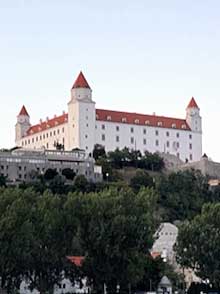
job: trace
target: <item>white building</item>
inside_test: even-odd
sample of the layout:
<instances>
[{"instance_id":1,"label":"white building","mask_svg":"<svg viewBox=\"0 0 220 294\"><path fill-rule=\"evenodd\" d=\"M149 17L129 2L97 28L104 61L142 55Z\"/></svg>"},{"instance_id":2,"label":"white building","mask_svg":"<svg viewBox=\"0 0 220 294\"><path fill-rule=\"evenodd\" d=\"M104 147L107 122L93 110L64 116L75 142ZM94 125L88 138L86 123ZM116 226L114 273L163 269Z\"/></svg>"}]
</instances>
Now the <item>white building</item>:
<instances>
[{"instance_id":1,"label":"white building","mask_svg":"<svg viewBox=\"0 0 220 294\"><path fill-rule=\"evenodd\" d=\"M95 103L92 99L92 91L82 72L81 71L71 90L71 96L68 105L68 112L50 119L48 118L44 121L40 120L39 124L31 125L29 115L24 105L17 117L16 132L16 145L27 148L39 148L54 149L57 143L62 144L66 150L71 150L75 148L85 149L89 154L93 149L95 144L102 144L108 152L117 148L121 149L125 147L142 151L157 152L163 152L176 155L184 161L195 161L200 159L202 155L202 128L200 110L194 98L192 98L186 109L186 119L173 118L162 116L150 115L109 110L100 109L96 109Z\"/></svg>"},{"instance_id":2,"label":"white building","mask_svg":"<svg viewBox=\"0 0 220 294\"><path fill-rule=\"evenodd\" d=\"M166 263L168 261L169 263L174 264L176 263L175 258L174 248L173 247L176 241L178 234L178 228L174 225L170 223L161 223L161 224L158 230L155 235L156 240L155 241L153 245L152 252L152 256L157 256L156 252Z\"/></svg>"}]
</instances>

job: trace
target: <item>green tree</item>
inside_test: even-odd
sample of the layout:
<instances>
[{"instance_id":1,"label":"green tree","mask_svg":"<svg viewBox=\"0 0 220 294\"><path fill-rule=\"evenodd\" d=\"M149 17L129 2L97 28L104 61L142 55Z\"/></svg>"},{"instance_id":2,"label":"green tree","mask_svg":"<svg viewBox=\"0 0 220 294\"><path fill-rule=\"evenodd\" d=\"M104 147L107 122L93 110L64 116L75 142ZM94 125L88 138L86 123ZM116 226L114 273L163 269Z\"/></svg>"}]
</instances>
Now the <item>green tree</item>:
<instances>
[{"instance_id":1,"label":"green tree","mask_svg":"<svg viewBox=\"0 0 220 294\"><path fill-rule=\"evenodd\" d=\"M121 284L121 289L127 289L129 283L136 284L143 276L146 263L146 259L153 242L153 234L156 224L154 216L155 214L156 197L155 192L151 189L143 189L137 194L133 193L131 189L126 189L119 191L116 189L111 189L100 192L88 194L84 198L83 195L74 193L69 197L67 205L70 211L75 211L79 224L79 236L83 253L85 257L85 261L83 265L83 274L88 277L95 290L102 290L104 282L108 286L109 292L115 292L117 283Z\"/></svg>"},{"instance_id":2,"label":"green tree","mask_svg":"<svg viewBox=\"0 0 220 294\"><path fill-rule=\"evenodd\" d=\"M97 160L100 158L105 158L106 156L106 154L104 146L103 146L99 144L95 144L93 152L93 157L96 161Z\"/></svg>"},{"instance_id":3,"label":"green tree","mask_svg":"<svg viewBox=\"0 0 220 294\"><path fill-rule=\"evenodd\" d=\"M65 176L66 179L69 180L73 180L76 174L73 169L69 168L66 168L62 170L62 175Z\"/></svg>"},{"instance_id":4,"label":"green tree","mask_svg":"<svg viewBox=\"0 0 220 294\"><path fill-rule=\"evenodd\" d=\"M0 175L0 187L6 187L6 177L2 175Z\"/></svg>"},{"instance_id":5,"label":"green tree","mask_svg":"<svg viewBox=\"0 0 220 294\"><path fill-rule=\"evenodd\" d=\"M65 198L54 195L47 191L42 195L36 193L30 189L25 190L17 189L5 189L0 191L0 272L2 287L7 289L8 293L14 293L13 291L18 288L22 279L27 279L30 283L30 287L38 289L42 293L53 293L54 284L59 283L62 277L62 272L65 268L66 264L66 257L69 253L68 248L73 248L72 237L75 234L73 222L70 230L68 224L68 217L65 212Z\"/></svg>"},{"instance_id":6,"label":"green tree","mask_svg":"<svg viewBox=\"0 0 220 294\"><path fill-rule=\"evenodd\" d=\"M211 193L209 189L208 181L207 177L204 177L199 171L191 170L182 171L174 172L165 177L165 175L161 176L157 184L157 189L160 196L159 201L160 206L164 209L164 213L163 218L168 221L182 220L189 219L195 216L201 210L202 206L205 202L210 201L210 197Z\"/></svg>"},{"instance_id":7,"label":"green tree","mask_svg":"<svg viewBox=\"0 0 220 294\"><path fill-rule=\"evenodd\" d=\"M88 181L84 175L80 175L76 176L76 177L74 181L74 186L75 190L83 192L86 192L88 190L89 186L89 185Z\"/></svg>"},{"instance_id":8,"label":"green tree","mask_svg":"<svg viewBox=\"0 0 220 294\"><path fill-rule=\"evenodd\" d=\"M154 187L154 183L153 179L147 172L142 170L138 170L133 178L131 178L130 183L130 185L134 191L138 191L141 187Z\"/></svg>"},{"instance_id":9,"label":"green tree","mask_svg":"<svg viewBox=\"0 0 220 294\"><path fill-rule=\"evenodd\" d=\"M178 261L181 265L183 267L191 268L195 270L196 274L204 280L208 278L213 286L220 288L220 259L219 261L220 252L220 202L215 204L207 204L202 208L202 212L189 222L185 222L180 228L176 246L177 258Z\"/></svg>"},{"instance_id":10,"label":"green tree","mask_svg":"<svg viewBox=\"0 0 220 294\"><path fill-rule=\"evenodd\" d=\"M58 171L57 173L56 169L53 169L49 168L45 171L44 178L46 181L54 179L54 177L58 175Z\"/></svg>"}]
</instances>

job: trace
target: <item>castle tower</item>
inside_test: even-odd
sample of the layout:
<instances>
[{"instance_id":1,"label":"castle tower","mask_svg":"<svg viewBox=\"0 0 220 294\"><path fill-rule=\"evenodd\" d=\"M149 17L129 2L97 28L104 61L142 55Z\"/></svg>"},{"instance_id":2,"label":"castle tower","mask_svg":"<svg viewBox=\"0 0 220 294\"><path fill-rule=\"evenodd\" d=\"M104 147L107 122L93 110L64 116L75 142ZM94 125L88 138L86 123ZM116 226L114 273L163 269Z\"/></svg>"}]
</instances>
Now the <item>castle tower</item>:
<instances>
[{"instance_id":1,"label":"castle tower","mask_svg":"<svg viewBox=\"0 0 220 294\"><path fill-rule=\"evenodd\" d=\"M200 115L200 110L194 98L195 97L192 97L186 109L186 120L188 124L192 131L198 133L202 133L202 119Z\"/></svg>"},{"instance_id":2,"label":"castle tower","mask_svg":"<svg viewBox=\"0 0 220 294\"><path fill-rule=\"evenodd\" d=\"M82 72L80 72L71 90L71 99L68 104L68 130L69 136L68 149L71 150L74 148L78 148L83 149L88 153L92 152L94 147L95 141L95 103L92 99L92 91Z\"/></svg>"},{"instance_id":3,"label":"castle tower","mask_svg":"<svg viewBox=\"0 0 220 294\"><path fill-rule=\"evenodd\" d=\"M30 122L30 118L28 113L24 105L23 105L17 117L17 122L15 126L15 139L16 143L24 136L25 136L27 131L30 127L31 126Z\"/></svg>"}]
</instances>

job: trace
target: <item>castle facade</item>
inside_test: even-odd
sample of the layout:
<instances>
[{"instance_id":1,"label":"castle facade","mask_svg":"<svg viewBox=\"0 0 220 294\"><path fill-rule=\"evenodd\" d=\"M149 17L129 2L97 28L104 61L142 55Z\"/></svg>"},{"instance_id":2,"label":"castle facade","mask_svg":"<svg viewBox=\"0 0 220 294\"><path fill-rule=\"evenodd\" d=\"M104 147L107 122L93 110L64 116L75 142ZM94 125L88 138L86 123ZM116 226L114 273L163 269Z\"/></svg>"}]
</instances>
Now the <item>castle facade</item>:
<instances>
[{"instance_id":1,"label":"castle facade","mask_svg":"<svg viewBox=\"0 0 220 294\"><path fill-rule=\"evenodd\" d=\"M194 98L191 99L186 109L186 117L183 119L160 116L118 111L112 110L97 109L92 98L92 91L82 72L80 72L71 90L70 100L68 103L68 111L59 116L55 116L51 119L48 118L44 121L40 120L39 124L31 125L30 121L30 117L24 105L17 117L17 122L15 127L16 145L25 148L35 148L56 149L59 145L69 152L75 148L83 149L88 153L92 152L95 144L99 144L104 146L106 151L111 151L117 148L121 149L125 147L136 150L154 152L159 152L173 154L185 161L196 161L200 159L202 155L202 120L200 114L200 110Z\"/></svg>"}]
</instances>

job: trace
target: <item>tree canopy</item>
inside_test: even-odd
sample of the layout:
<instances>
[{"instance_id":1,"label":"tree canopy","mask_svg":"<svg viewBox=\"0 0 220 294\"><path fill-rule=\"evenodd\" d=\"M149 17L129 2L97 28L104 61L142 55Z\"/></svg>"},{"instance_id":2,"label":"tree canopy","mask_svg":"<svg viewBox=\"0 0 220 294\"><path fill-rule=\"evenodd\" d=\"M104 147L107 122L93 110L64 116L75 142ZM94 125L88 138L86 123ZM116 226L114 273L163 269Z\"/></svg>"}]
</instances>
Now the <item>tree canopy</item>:
<instances>
[{"instance_id":1,"label":"tree canopy","mask_svg":"<svg viewBox=\"0 0 220 294\"><path fill-rule=\"evenodd\" d=\"M188 267L193 268L198 276L204 280L209 279L211 284L219 288L220 286L220 262L219 258L220 254L220 202L215 204L207 204L202 208L202 212L189 222L185 222L180 228L176 247L178 262L184 267Z\"/></svg>"}]
</instances>

